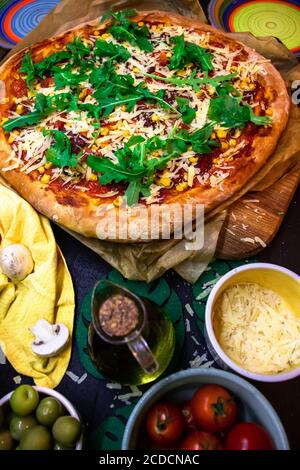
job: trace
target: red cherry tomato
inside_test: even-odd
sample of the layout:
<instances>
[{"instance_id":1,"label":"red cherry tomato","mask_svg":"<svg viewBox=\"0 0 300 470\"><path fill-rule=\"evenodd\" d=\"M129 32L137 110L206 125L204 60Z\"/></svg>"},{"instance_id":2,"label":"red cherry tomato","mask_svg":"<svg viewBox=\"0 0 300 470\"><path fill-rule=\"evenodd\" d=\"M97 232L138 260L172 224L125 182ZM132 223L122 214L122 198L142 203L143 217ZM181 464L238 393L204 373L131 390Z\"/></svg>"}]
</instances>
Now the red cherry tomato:
<instances>
[{"instance_id":1,"label":"red cherry tomato","mask_svg":"<svg viewBox=\"0 0 300 470\"><path fill-rule=\"evenodd\" d=\"M184 428L184 420L179 408L172 404L166 402L162 402L154 405L147 414L146 421L146 427L148 435L155 443L163 445L167 444L171 444L177 441L180 437Z\"/></svg>"},{"instance_id":2,"label":"red cherry tomato","mask_svg":"<svg viewBox=\"0 0 300 470\"><path fill-rule=\"evenodd\" d=\"M191 408L194 419L197 425L206 431L217 432L221 432L226 430L231 427L235 420L237 415L237 406L235 400L226 389L218 385L211 384L203 387L195 393L191 401Z\"/></svg>"},{"instance_id":3,"label":"red cherry tomato","mask_svg":"<svg viewBox=\"0 0 300 470\"><path fill-rule=\"evenodd\" d=\"M181 412L182 414L187 427L190 428L195 428L196 426L196 425L192 412L191 407L191 403L190 401L186 401L182 403L181 402L180 409L181 407Z\"/></svg>"},{"instance_id":4,"label":"red cherry tomato","mask_svg":"<svg viewBox=\"0 0 300 470\"><path fill-rule=\"evenodd\" d=\"M270 450L274 449L271 439L269 435L262 426L254 423L248 423L240 423L233 427L229 432L227 436L225 446L227 450Z\"/></svg>"},{"instance_id":5,"label":"red cherry tomato","mask_svg":"<svg viewBox=\"0 0 300 470\"><path fill-rule=\"evenodd\" d=\"M223 448L221 441L218 437L210 433L202 431L192 431L184 440L181 447L181 450L222 450Z\"/></svg>"}]
</instances>

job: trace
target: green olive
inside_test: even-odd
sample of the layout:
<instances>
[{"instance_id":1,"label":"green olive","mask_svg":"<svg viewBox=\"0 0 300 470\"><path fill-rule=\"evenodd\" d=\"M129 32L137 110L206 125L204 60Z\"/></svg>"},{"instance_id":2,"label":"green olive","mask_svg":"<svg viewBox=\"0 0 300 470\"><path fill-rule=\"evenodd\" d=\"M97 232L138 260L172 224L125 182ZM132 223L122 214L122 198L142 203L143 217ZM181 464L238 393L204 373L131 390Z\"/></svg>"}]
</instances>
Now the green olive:
<instances>
[{"instance_id":1,"label":"green olive","mask_svg":"<svg viewBox=\"0 0 300 470\"><path fill-rule=\"evenodd\" d=\"M18 387L12 394L10 398L10 405L12 410L16 415L21 416L25 416L31 414L35 410L38 405L39 401L39 395L37 391L30 385L25 384Z\"/></svg>"},{"instance_id":2,"label":"green olive","mask_svg":"<svg viewBox=\"0 0 300 470\"><path fill-rule=\"evenodd\" d=\"M81 425L79 421L75 418L70 416L64 416L57 419L53 426L52 431L53 436L55 441L59 442L62 446L70 447L74 447L80 435L81 431Z\"/></svg>"},{"instance_id":3,"label":"green olive","mask_svg":"<svg viewBox=\"0 0 300 470\"><path fill-rule=\"evenodd\" d=\"M30 428L38 424L34 416L30 415L28 416L22 416L24 417L15 416L11 419L10 426L10 431L11 435L15 440L20 441L24 433Z\"/></svg>"},{"instance_id":4,"label":"green olive","mask_svg":"<svg viewBox=\"0 0 300 470\"><path fill-rule=\"evenodd\" d=\"M5 429L1 429L3 430L0 430L0 450L9 450L13 449L13 445L14 445L13 439L9 431Z\"/></svg>"},{"instance_id":5,"label":"green olive","mask_svg":"<svg viewBox=\"0 0 300 470\"><path fill-rule=\"evenodd\" d=\"M25 432L20 442L20 450L51 450L53 444L51 435L49 431L46 427L39 425L32 427Z\"/></svg>"},{"instance_id":6,"label":"green olive","mask_svg":"<svg viewBox=\"0 0 300 470\"><path fill-rule=\"evenodd\" d=\"M40 402L36 410L36 417L39 423L47 427L51 427L58 418L63 415L64 410L62 405L56 398L52 397L46 397Z\"/></svg>"}]
</instances>

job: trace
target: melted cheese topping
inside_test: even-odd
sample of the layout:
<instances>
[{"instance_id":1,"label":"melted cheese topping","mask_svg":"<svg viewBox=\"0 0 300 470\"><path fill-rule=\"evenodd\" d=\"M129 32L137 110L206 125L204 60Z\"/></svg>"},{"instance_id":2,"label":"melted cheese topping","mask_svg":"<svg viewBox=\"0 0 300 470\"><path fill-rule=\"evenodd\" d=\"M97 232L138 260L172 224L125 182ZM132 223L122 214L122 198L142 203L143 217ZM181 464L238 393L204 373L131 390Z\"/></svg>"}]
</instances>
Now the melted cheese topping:
<instances>
[{"instance_id":1,"label":"melted cheese topping","mask_svg":"<svg viewBox=\"0 0 300 470\"><path fill-rule=\"evenodd\" d=\"M217 301L214 310L214 316L213 321L215 333L221 347L228 356L241 367L255 373L272 375L287 371L300 365L300 319L295 317L283 299L276 293L253 283L241 283L227 288Z\"/></svg>"}]
</instances>

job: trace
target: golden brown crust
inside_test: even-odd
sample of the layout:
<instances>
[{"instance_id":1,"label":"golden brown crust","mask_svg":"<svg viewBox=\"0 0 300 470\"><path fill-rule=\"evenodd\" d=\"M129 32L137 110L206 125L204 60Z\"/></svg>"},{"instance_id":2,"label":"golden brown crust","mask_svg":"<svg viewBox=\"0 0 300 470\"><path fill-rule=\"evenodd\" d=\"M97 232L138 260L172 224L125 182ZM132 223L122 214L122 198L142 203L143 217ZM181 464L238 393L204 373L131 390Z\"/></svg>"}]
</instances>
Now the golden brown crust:
<instances>
[{"instance_id":1,"label":"golden brown crust","mask_svg":"<svg viewBox=\"0 0 300 470\"><path fill-rule=\"evenodd\" d=\"M273 112L272 127L271 132L267 135L256 134L253 140L251 158L248 165L237 170L217 186L209 188L195 187L182 193L173 194L166 199L166 203L189 204L204 204L206 213L211 210L230 197L239 190L248 182L267 160L274 150L278 140L287 123L290 106L290 100L286 90L285 84L279 73L271 63L265 63L264 67L266 72L265 79L265 88L276 89L277 95L271 105ZM16 171L5 172L1 170L7 165L5 161L10 153L10 147L7 143L2 128L0 134L0 170L4 178L26 199L38 210L50 218L74 231L86 236L112 239L118 241L129 241L120 239L111 232L96 231L100 219L108 227L114 214L114 207L99 216L99 207L95 206L91 200L77 207L69 204L60 204L54 192L46 188L38 181L34 181L29 175ZM158 22L175 24L192 27L201 32L211 31L215 38L221 40L225 38L236 44L230 37L206 24L168 12L152 11L148 12L140 12L136 19L153 23ZM85 25L80 26L71 31L37 44L32 47L33 58L40 60L53 51L54 43L67 42L73 39L74 35L90 26L94 26L99 23L95 21ZM23 53L21 51L9 59L0 69L0 76L7 86L12 72L20 62ZM148 222L147 214L133 216L127 213L126 218L135 242L141 239L135 240L136 236L135 224ZM242 44L243 49L249 54L249 58L264 59L260 54ZM163 209L161 209L162 214L158 233L162 233ZM5 110L6 105L0 105L0 113ZM119 208L119 215L125 209Z\"/></svg>"}]
</instances>

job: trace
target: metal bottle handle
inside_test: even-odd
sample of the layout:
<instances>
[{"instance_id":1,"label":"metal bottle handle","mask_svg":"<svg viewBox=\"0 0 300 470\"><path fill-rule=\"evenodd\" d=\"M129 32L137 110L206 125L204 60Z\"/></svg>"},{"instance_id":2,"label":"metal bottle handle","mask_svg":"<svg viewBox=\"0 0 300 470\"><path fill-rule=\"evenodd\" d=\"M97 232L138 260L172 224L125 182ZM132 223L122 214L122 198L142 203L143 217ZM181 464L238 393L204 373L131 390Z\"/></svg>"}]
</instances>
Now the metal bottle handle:
<instances>
[{"instance_id":1,"label":"metal bottle handle","mask_svg":"<svg viewBox=\"0 0 300 470\"><path fill-rule=\"evenodd\" d=\"M147 374L151 375L157 371L159 367L159 365L156 359L144 338L140 335L133 340L128 342L127 344L130 350L137 361Z\"/></svg>"}]
</instances>

